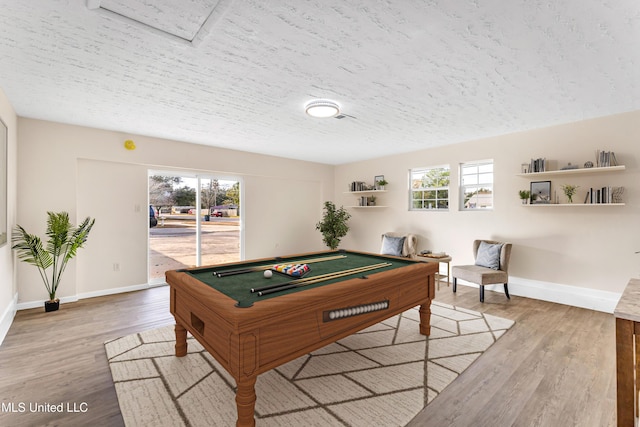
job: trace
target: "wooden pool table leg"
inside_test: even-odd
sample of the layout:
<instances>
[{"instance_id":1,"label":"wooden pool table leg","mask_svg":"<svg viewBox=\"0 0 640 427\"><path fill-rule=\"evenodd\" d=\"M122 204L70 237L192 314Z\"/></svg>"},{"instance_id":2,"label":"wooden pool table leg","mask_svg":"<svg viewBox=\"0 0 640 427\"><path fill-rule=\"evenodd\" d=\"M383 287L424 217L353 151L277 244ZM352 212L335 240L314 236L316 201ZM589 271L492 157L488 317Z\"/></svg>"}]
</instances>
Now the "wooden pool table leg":
<instances>
[{"instance_id":1,"label":"wooden pool table leg","mask_svg":"<svg viewBox=\"0 0 640 427\"><path fill-rule=\"evenodd\" d=\"M420 320L420 327L419 325L420 334L427 336L431 335L430 334L430 317L431 313L430 306L431 300L429 302L421 305L419 310Z\"/></svg>"},{"instance_id":2,"label":"wooden pool table leg","mask_svg":"<svg viewBox=\"0 0 640 427\"><path fill-rule=\"evenodd\" d=\"M244 377L237 381L236 402L238 416L236 426L239 427L255 427L255 422L254 413L256 400L255 385L257 377L255 375L250 377Z\"/></svg>"},{"instance_id":3,"label":"wooden pool table leg","mask_svg":"<svg viewBox=\"0 0 640 427\"><path fill-rule=\"evenodd\" d=\"M184 357L187 353L187 330L178 322L176 322L175 329L176 340L175 349L175 355L178 357Z\"/></svg>"},{"instance_id":4,"label":"wooden pool table leg","mask_svg":"<svg viewBox=\"0 0 640 427\"><path fill-rule=\"evenodd\" d=\"M419 310L420 320L420 332L422 335L429 336L430 334L430 319L431 313L430 306L433 299L435 295L435 275L427 275L427 286L429 290L428 294L429 298L425 303L421 305ZM455 291L455 284L454 289Z\"/></svg>"}]
</instances>

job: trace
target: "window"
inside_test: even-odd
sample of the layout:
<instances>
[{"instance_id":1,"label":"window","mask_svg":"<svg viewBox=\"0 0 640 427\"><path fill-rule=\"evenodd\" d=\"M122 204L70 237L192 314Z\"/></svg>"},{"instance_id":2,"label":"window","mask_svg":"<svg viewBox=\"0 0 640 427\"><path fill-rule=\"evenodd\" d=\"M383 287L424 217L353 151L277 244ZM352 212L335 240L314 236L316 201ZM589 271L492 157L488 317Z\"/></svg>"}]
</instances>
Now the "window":
<instances>
[{"instance_id":1,"label":"window","mask_svg":"<svg viewBox=\"0 0 640 427\"><path fill-rule=\"evenodd\" d=\"M241 182L239 178L197 174L191 171L179 171L149 171L149 204L156 208L158 225L149 229L148 252L148 275L150 285L164 283L166 270L195 266L218 264L242 260L242 245L241 188Z\"/></svg>"},{"instance_id":2,"label":"window","mask_svg":"<svg viewBox=\"0 0 640 427\"><path fill-rule=\"evenodd\" d=\"M485 160L476 162L464 163L460 165L460 171L461 177L460 181L461 185L460 194L462 199L460 205L462 210L474 210L493 209L493 160Z\"/></svg>"},{"instance_id":3,"label":"window","mask_svg":"<svg viewBox=\"0 0 640 427\"><path fill-rule=\"evenodd\" d=\"M449 206L449 195L450 167L448 165L443 166L415 169L410 170L410 189L411 193L410 210L448 210Z\"/></svg>"}]
</instances>

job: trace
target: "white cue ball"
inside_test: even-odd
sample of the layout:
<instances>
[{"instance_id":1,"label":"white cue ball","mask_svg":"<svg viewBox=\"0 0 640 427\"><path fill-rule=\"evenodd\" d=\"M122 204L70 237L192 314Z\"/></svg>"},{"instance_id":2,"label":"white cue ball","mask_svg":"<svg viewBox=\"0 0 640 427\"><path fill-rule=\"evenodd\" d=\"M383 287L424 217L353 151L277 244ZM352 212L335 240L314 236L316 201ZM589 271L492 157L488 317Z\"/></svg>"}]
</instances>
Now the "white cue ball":
<instances>
[{"instance_id":1,"label":"white cue ball","mask_svg":"<svg viewBox=\"0 0 640 427\"><path fill-rule=\"evenodd\" d=\"M265 270L264 273L264 277L268 279L272 277L272 271L270 270Z\"/></svg>"}]
</instances>

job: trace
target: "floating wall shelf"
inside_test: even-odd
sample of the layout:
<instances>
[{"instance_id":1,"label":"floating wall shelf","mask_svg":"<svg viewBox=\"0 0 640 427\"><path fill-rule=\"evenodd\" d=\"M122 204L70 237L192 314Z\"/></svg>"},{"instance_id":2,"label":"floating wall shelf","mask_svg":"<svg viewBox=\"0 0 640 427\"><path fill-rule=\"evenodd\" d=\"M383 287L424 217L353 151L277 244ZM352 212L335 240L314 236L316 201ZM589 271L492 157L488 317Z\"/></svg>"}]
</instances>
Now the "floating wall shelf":
<instances>
[{"instance_id":1,"label":"floating wall shelf","mask_svg":"<svg viewBox=\"0 0 640 427\"><path fill-rule=\"evenodd\" d=\"M620 171L626 170L624 165L619 166L604 167L582 168L576 169L558 170L541 172L523 173L517 174L516 176L528 178L538 177L543 176L560 176L565 175L588 174L611 172Z\"/></svg>"}]
</instances>

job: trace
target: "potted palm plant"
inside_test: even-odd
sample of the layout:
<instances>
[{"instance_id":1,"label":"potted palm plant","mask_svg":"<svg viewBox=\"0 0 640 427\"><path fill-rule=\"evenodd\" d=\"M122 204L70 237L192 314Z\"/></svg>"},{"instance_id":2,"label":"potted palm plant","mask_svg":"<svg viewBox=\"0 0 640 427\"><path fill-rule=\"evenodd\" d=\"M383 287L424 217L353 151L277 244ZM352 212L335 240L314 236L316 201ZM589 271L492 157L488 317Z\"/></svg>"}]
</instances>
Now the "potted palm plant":
<instances>
[{"instance_id":1,"label":"potted palm plant","mask_svg":"<svg viewBox=\"0 0 640 427\"><path fill-rule=\"evenodd\" d=\"M339 245L340 239L346 235L349 229L347 222L351 215L341 206L338 210L333 202L327 201L324 205L324 212L322 221L318 222L315 227L323 234L323 241L330 249L335 250Z\"/></svg>"},{"instance_id":2,"label":"potted palm plant","mask_svg":"<svg viewBox=\"0 0 640 427\"><path fill-rule=\"evenodd\" d=\"M88 217L77 227L72 225L69 220L69 214L65 212L56 213L47 211L48 216L46 233L49 238L45 248L41 240L38 236L28 233L21 225L16 225L12 234L12 248L16 250L18 259L38 267L39 272L49 296L49 301L45 301L45 312L59 310L59 300L55 296L63 274L69 261L76 256L78 248L82 248L96 220ZM48 270L51 266L50 275Z\"/></svg>"}]
</instances>

